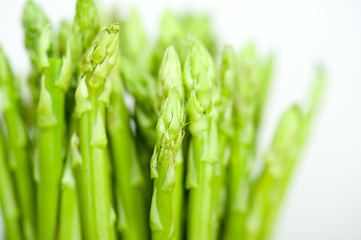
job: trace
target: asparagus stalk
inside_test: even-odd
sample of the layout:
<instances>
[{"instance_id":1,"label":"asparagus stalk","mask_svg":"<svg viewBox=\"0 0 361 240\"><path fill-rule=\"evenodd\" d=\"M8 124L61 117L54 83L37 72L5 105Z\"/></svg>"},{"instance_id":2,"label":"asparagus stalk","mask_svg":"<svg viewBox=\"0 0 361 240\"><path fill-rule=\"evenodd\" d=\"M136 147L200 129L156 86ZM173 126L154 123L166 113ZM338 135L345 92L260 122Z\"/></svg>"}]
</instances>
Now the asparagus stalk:
<instances>
[{"instance_id":1,"label":"asparagus stalk","mask_svg":"<svg viewBox=\"0 0 361 240\"><path fill-rule=\"evenodd\" d=\"M80 220L80 209L78 199L78 195L76 183L75 178L75 174L72 167L79 163L80 159L80 155L78 150L79 140L75 132L74 133L71 138L69 150L67 156L66 163L61 182L61 196L58 238L56 239L63 240L75 240L82 239L81 225Z\"/></svg>"},{"instance_id":2,"label":"asparagus stalk","mask_svg":"<svg viewBox=\"0 0 361 240\"><path fill-rule=\"evenodd\" d=\"M246 233L245 224L246 214L249 202L250 180L250 173L253 168L254 162L254 154L256 146L256 139L260 120L264 103L267 93L272 63L272 58L266 63L261 62L256 55L255 49L253 45L249 45L242 53L239 60L239 66L238 79L234 96L235 116L235 129L230 166L229 202L225 236L230 239L236 239L245 238Z\"/></svg>"},{"instance_id":3,"label":"asparagus stalk","mask_svg":"<svg viewBox=\"0 0 361 240\"><path fill-rule=\"evenodd\" d=\"M102 31L95 42L89 47L83 56L80 73L82 77L80 81L75 94L76 104L76 112L80 119L78 132L79 131L81 163L78 169L78 182L80 190L81 215L82 219L84 238L93 240L100 239L113 239L114 235L114 230L113 208L111 203L107 164L107 138L105 130L105 108L109 101L109 96L111 91L110 80L107 78L111 70L115 65L118 58L119 34L118 36L119 25L112 25Z\"/></svg>"},{"instance_id":4,"label":"asparagus stalk","mask_svg":"<svg viewBox=\"0 0 361 240\"><path fill-rule=\"evenodd\" d=\"M98 34L100 27L100 21L98 11L95 4L93 0L77 0L76 7L76 13L74 18L73 27L74 41L77 43L72 46L72 55L74 64L79 64L82 55L85 50L92 44L94 37Z\"/></svg>"},{"instance_id":5,"label":"asparagus stalk","mask_svg":"<svg viewBox=\"0 0 361 240\"><path fill-rule=\"evenodd\" d=\"M150 213L150 224L152 232L152 239L177 239L180 237L175 235L175 223L176 215L173 198L178 196L175 193L176 178L175 167L179 150L181 146L183 135L183 110L181 98L176 87L174 86L162 106L156 129L157 133L157 139L151 162L151 178L154 179L153 186L153 190L152 203Z\"/></svg>"},{"instance_id":6,"label":"asparagus stalk","mask_svg":"<svg viewBox=\"0 0 361 240\"><path fill-rule=\"evenodd\" d=\"M141 138L145 140L149 150L149 154L150 156L155 142L155 127L157 122L156 113L156 79L151 75L152 53L148 43L146 37L140 18L136 10L133 8L128 20L122 25L123 34L121 36L122 56L121 67L120 69L126 90L134 96L135 100L135 118L140 130L137 134L141 133ZM147 153L145 160L141 158L143 166L146 170L146 178L149 173L149 158Z\"/></svg>"},{"instance_id":7,"label":"asparagus stalk","mask_svg":"<svg viewBox=\"0 0 361 240\"><path fill-rule=\"evenodd\" d=\"M150 220L150 224L152 232L152 239L181 239L182 231L183 179L183 158L182 151L180 150L183 137L184 113L183 101L184 95L180 63L176 51L172 45L165 52L159 75L159 83L157 91L158 106L162 103L162 107L160 107L160 116L157 125L157 139L151 162L151 178L154 179L153 184L153 191Z\"/></svg>"},{"instance_id":8,"label":"asparagus stalk","mask_svg":"<svg viewBox=\"0 0 361 240\"><path fill-rule=\"evenodd\" d=\"M22 232L20 217L21 211L18 205L14 186L12 179L10 170L6 161L6 157L5 144L4 144L2 131L0 129L0 203L3 217L5 226L5 233L7 237L6 239L19 240L23 239L23 230ZM3 72L2 68L0 72Z\"/></svg>"},{"instance_id":9,"label":"asparagus stalk","mask_svg":"<svg viewBox=\"0 0 361 240\"><path fill-rule=\"evenodd\" d=\"M222 222L222 219L225 213L226 203L226 194L227 190L226 179L227 167L229 163L231 155L232 139L234 134L233 103L233 91L235 86L236 74L236 60L234 51L230 46L226 46L223 51L219 77L220 83L219 118L218 124L219 132L219 161L215 166L215 204L214 206L215 210L213 211L215 220L213 237L217 239Z\"/></svg>"},{"instance_id":10,"label":"asparagus stalk","mask_svg":"<svg viewBox=\"0 0 361 240\"><path fill-rule=\"evenodd\" d=\"M184 80L188 95L188 115L190 123L189 128L191 134L190 147L188 159L188 169L186 182L186 186L189 190L188 229L187 239L212 239L212 206L214 198L213 184L214 178L214 166L218 160L217 111L214 105L215 87L215 69L213 61L210 55L204 46L197 39L190 39L191 48L184 65Z\"/></svg>"},{"instance_id":11,"label":"asparagus stalk","mask_svg":"<svg viewBox=\"0 0 361 240\"><path fill-rule=\"evenodd\" d=\"M303 149L309 133L311 123L313 119L315 111L318 107L324 83L324 73L322 69L318 69L315 83L311 93L311 100L305 115L298 106L294 106L285 112L280 121L275 133L272 145L265 158L266 164L264 171L256 182L252 191L251 200L252 204L248 213L247 220L247 239L270 239L272 234L278 213L288 185L298 159Z\"/></svg>"},{"instance_id":12,"label":"asparagus stalk","mask_svg":"<svg viewBox=\"0 0 361 240\"><path fill-rule=\"evenodd\" d=\"M20 110L20 105L16 95L17 91L15 87L13 76L6 58L0 47L0 84L2 107L4 118L8 136L9 154L10 167L15 177L16 194L18 195L19 201L19 205L22 215L22 225L25 239L35 239L35 210L34 206L35 200L34 182L32 176L32 169L30 160L27 153L27 134L25 125Z\"/></svg>"},{"instance_id":13,"label":"asparagus stalk","mask_svg":"<svg viewBox=\"0 0 361 240\"><path fill-rule=\"evenodd\" d=\"M268 239L269 235L266 239L266 230L271 213L276 206L280 192L282 188L282 181L284 178L287 171L294 160L298 150L297 140L300 135L300 131L302 127L303 116L299 107L295 105L285 112L280 121L274 137L272 145L265 158L266 160L266 166L262 174L255 184L254 188L252 189L251 204L247 218L247 239L256 239L254 240Z\"/></svg>"},{"instance_id":14,"label":"asparagus stalk","mask_svg":"<svg viewBox=\"0 0 361 240\"><path fill-rule=\"evenodd\" d=\"M115 190L117 197L118 207L117 211L119 217L117 225L123 239L128 240L144 240L149 239L148 217L148 213L145 206L145 180L141 170L139 160L136 153L134 137L130 127L130 117L126 106L123 99L123 92L124 92L118 71L113 71L111 76L112 84L112 90L107 118L108 122L107 128L109 136L111 150L111 154L113 158L114 169L116 182L115 186Z\"/></svg>"},{"instance_id":15,"label":"asparagus stalk","mask_svg":"<svg viewBox=\"0 0 361 240\"><path fill-rule=\"evenodd\" d=\"M24 10L23 15L22 22L25 33L25 46L28 52L31 62L33 70L28 80L34 106L38 103L39 99L40 89L40 78L44 65L44 61L39 60L44 58L43 44L39 43L41 40L41 34L45 27L49 25L49 21L47 17L40 7L35 4L33 0L27 0ZM49 48L45 52L49 50L50 46L46 46Z\"/></svg>"},{"instance_id":16,"label":"asparagus stalk","mask_svg":"<svg viewBox=\"0 0 361 240\"><path fill-rule=\"evenodd\" d=\"M36 176L38 185L37 190L37 239L54 239L56 236L58 222L60 183L63 170L64 148L65 118L64 114L65 96L71 75L71 63L70 50L68 47L67 55L63 59L48 59L49 66L44 69L44 73L42 79L37 115L37 121L39 129L39 134L37 139L39 148L38 165L36 171Z\"/></svg>"},{"instance_id":17,"label":"asparagus stalk","mask_svg":"<svg viewBox=\"0 0 361 240\"><path fill-rule=\"evenodd\" d=\"M132 7L129 18L122 24L122 33L120 37L121 44L122 48L121 50L123 55L126 57L142 71L149 73L151 69L152 65L152 51L148 42L145 31L143 28L140 17L136 9Z\"/></svg>"}]
</instances>

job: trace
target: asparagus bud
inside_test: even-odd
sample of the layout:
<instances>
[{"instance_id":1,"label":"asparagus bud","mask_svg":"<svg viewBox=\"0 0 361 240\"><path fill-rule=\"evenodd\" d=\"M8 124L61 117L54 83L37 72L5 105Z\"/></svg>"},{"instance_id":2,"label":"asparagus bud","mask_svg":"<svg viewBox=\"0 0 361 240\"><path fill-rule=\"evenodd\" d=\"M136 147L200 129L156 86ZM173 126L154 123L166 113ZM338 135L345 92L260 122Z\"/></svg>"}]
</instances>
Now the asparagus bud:
<instances>
[{"instance_id":1,"label":"asparagus bud","mask_svg":"<svg viewBox=\"0 0 361 240\"><path fill-rule=\"evenodd\" d=\"M214 197L214 192L211 184L214 179L214 165L217 161L218 157L218 133L216 120L217 116L217 111L214 104L215 98L213 98L214 94L217 89L215 85L215 70L213 61L210 55L203 45L197 39L191 39L190 46L190 50L185 62L184 71L184 79L189 98L188 103L188 114L190 122L189 128L192 136L190 143L190 147L188 159L188 170L186 183L190 191L189 197L188 224L189 231L187 237L190 239L211 239L212 233L212 213Z\"/></svg>"},{"instance_id":2,"label":"asparagus bud","mask_svg":"<svg viewBox=\"0 0 361 240\"><path fill-rule=\"evenodd\" d=\"M109 102L109 97L111 90L110 80L108 76L110 72L115 65L118 58L119 34L119 26L115 24L105 29L96 37L96 40L84 53L80 69L82 77L75 94L76 102L76 112L80 118L79 127L80 151L82 161L78 168L78 183L80 190L80 201L82 221L85 239L112 239L115 237L114 226L114 212L110 197L110 190L107 166L107 145L108 141L105 130L105 108Z\"/></svg>"},{"instance_id":3,"label":"asparagus bud","mask_svg":"<svg viewBox=\"0 0 361 240\"><path fill-rule=\"evenodd\" d=\"M177 197L174 190L177 183L176 180L177 178L175 170L175 166L177 159L178 153L180 149L183 137L183 128L184 122L182 102L176 86L171 90L167 98L163 103L156 129L156 143L151 162L151 178L154 179L152 203L150 213L150 223L153 239L178 239L179 236L175 236L175 232L177 227L175 224L178 216L173 205L175 203L173 198Z\"/></svg>"}]
</instances>

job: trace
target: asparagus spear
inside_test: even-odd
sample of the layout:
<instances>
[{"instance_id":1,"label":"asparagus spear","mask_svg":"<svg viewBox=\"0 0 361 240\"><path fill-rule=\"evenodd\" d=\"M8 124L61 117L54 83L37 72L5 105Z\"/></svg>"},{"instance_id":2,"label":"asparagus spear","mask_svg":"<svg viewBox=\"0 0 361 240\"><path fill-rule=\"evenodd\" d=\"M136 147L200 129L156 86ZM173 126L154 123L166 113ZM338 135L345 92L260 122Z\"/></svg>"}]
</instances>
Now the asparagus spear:
<instances>
[{"instance_id":1,"label":"asparagus spear","mask_svg":"<svg viewBox=\"0 0 361 240\"><path fill-rule=\"evenodd\" d=\"M133 7L129 18L122 26L123 33L121 37L122 54L121 65L120 69L126 90L134 96L135 100L135 117L143 139L145 140L149 150L150 155L155 142L155 126L157 122L155 101L156 95L156 80L150 73L152 59L151 50L148 43L138 14ZM146 154L146 158L142 160L143 167L147 169L146 176L149 174L149 158Z\"/></svg>"},{"instance_id":2,"label":"asparagus spear","mask_svg":"<svg viewBox=\"0 0 361 240\"><path fill-rule=\"evenodd\" d=\"M228 210L228 214L225 233L228 239L237 239L244 238L246 233L245 226L246 213L249 201L250 181L250 173L253 168L254 162L254 154L256 146L256 140L259 123L261 116L264 100L267 94L268 85L270 76L270 70L272 66L272 59L268 60L267 63L263 63L257 58L254 46L250 44L242 53L239 60L239 66L238 79L234 96L235 116L235 130L232 149L233 149L230 164L229 202Z\"/></svg>"},{"instance_id":3,"label":"asparagus spear","mask_svg":"<svg viewBox=\"0 0 361 240\"><path fill-rule=\"evenodd\" d=\"M151 69L152 65L152 51L149 45L146 35L145 31L143 28L140 17L136 9L132 7L129 18L122 24L122 34L120 38L122 49L121 47L122 54L126 57L142 71L149 73Z\"/></svg>"},{"instance_id":4,"label":"asparagus spear","mask_svg":"<svg viewBox=\"0 0 361 240\"><path fill-rule=\"evenodd\" d=\"M212 238L212 206L214 197L214 193L212 184L214 180L214 166L218 159L217 110L214 105L215 87L215 69L213 61L210 55L204 46L197 40L192 38L190 41L190 51L184 64L184 80L188 95L188 115L190 123L189 128L191 134L190 147L188 159L188 169L186 182L186 186L189 190L188 229L187 238L200 240Z\"/></svg>"},{"instance_id":5,"label":"asparagus spear","mask_svg":"<svg viewBox=\"0 0 361 240\"><path fill-rule=\"evenodd\" d=\"M265 158L266 160L266 165L265 169L253 188L251 198L251 204L247 218L247 239L267 239L265 233L265 228L267 224L271 209L276 207L276 202L282 186L281 186L286 172L290 165L294 161L298 146L296 138L299 138L302 125L303 117L299 107L295 105L285 112L280 121L274 137L272 145Z\"/></svg>"},{"instance_id":6,"label":"asparagus spear","mask_svg":"<svg viewBox=\"0 0 361 240\"><path fill-rule=\"evenodd\" d=\"M11 173L6 160L5 144L4 144L2 131L0 129L0 204L4 221L5 227L5 233L7 237L5 239L19 240L23 239L23 232L21 227L21 223L20 219L21 211L19 208L14 189L14 185L12 180ZM4 72L0 67L1 71L0 72Z\"/></svg>"},{"instance_id":7,"label":"asparagus spear","mask_svg":"<svg viewBox=\"0 0 361 240\"><path fill-rule=\"evenodd\" d=\"M22 22L25 33L25 46L29 54L33 70L28 80L34 106L38 103L40 91L40 80L41 72L47 57L44 58L44 44L40 44L39 41L41 41L41 34L45 27L49 25L49 21L47 17L40 7L35 4L33 0L27 0L24 10L23 15ZM49 45L45 47L49 48L45 50L45 55L48 50L51 50ZM54 39L49 42L52 43Z\"/></svg>"},{"instance_id":8,"label":"asparagus spear","mask_svg":"<svg viewBox=\"0 0 361 240\"><path fill-rule=\"evenodd\" d=\"M247 239L270 239L272 235L278 212L291 177L296 164L304 147L305 142L309 133L310 126L316 109L318 107L324 83L324 73L322 69L318 69L315 83L311 93L311 100L306 114L303 114L301 110L298 106L294 106L285 112L280 121L275 133L272 145L265 157L266 163L264 171L256 182L251 195L251 206L248 212L247 221Z\"/></svg>"},{"instance_id":9,"label":"asparagus spear","mask_svg":"<svg viewBox=\"0 0 361 240\"><path fill-rule=\"evenodd\" d=\"M2 102L2 108L8 135L9 155L10 167L15 177L16 192L19 199L19 205L22 215L21 219L23 228L24 235L26 239L35 239L35 210L34 206L35 201L34 182L32 178L32 169L30 159L28 158L27 147L27 134L25 125L20 110L19 98L17 100L17 89L15 88L14 79L10 69L10 67L4 54L0 47L0 86Z\"/></svg>"},{"instance_id":10,"label":"asparagus spear","mask_svg":"<svg viewBox=\"0 0 361 240\"><path fill-rule=\"evenodd\" d=\"M75 131L71 138L69 145L69 149L67 155L66 163L61 182L61 196L58 238L56 239L63 240L75 240L82 239L81 225L80 220L80 209L78 200L78 196L77 187L75 179L75 174L73 170L73 166L80 163L81 159L78 149L79 141ZM73 121L73 125L71 128L75 127L75 121Z\"/></svg>"},{"instance_id":11,"label":"asparagus spear","mask_svg":"<svg viewBox=\"0 0 361 240\"><path fill-rule=\"evenodd\" d=\"M41 81L41 87L37 114L38 114L37 122L39 129L39 134L37 139L39 148L39 154L36 178L38 183L37 192L37 228L38 239L54 239L56 236L59 205L59 188L63 168L64 150L65 115L64 112L65 96L71 75L71 62L70 51L68 47L67 56L63 59L48 59L49 66L44 69L44 74Z\"/></svg>"},{"instance_id":12,"label":"asparagus spear","mask_svg":"<svg viewBox=\"0 0 361 240\"><path fill-rule=\"evenodd\" d=\"M130 117L126 106L123 99L123 92L124 92L118 71L113 71L111 76L112 84L112 90L110 98L110 103L107 117L108 123L107 128L110 142L111 152L113 159L114 169L116 182L115 186L115 190L117 197L118 207L117 211L119 217L117 225L123 239L128 240L144 240L149 239L148 217L148 213L145 206L145 197L146 193L144 190L145 180L141 170L139 160L136 153L134 137L130 127Z\"/></svg>"},{"instance_id":13,"label":"asparagus spear","mask_svg":"<svg viewBox=\"0 0 361 240\"><path fill-rule=\"evenodd\" d=\"M183 111L182 102L176 87L174 86L162 106L160 116L157 125L157 139L151 162L151 178L154 179L152 202L150 213L150 224L152 232L152 239L178 239L178 236L175 236L175 220L177 216L173 204L175 203L173 199L176 195L174 189L176 184L175 165L177 160L176 159L181 146L183 135Z\"/></svg>"},{"instance_id":14,"label":"asparagus spear","mask_svg":"<svg viewBox=\"0 0 361 240\"><path fill-rule=\"evenodd\" d=\"M182 231L183 179L183 158L182 151L180 150L183 137L184 113L183 101L184 95L180 63L176 51L172 45L165 52L159 75L159 83L157 93L159 106L162 100L162 107L160 107L160 116L157 125L157 139L151 162L151 178L154 179L153 184L153 191L150 220L150 224L152 232L152 239L181 239Z\"/></svg>"},{"instance_id":15,"label":"asparagus spear","mask_svg":"<svg viewBox=\"0 0 361 240\"><path fill-rule=\"evenodd\" d=\"M80 119L78 132L79 131L81 163L78 169L78 182L80 190L80 197L83 231L85 239L111 239L114 237L113 218L112 219L113 209L110 198L110 188L107 173L107 138L105 130L105 108L109 101L109 97L111 90L110 81L107 77L112 69L115 65L118 58L119 34L118 36L119 25L112 25L107 28L102 30L96 41L90 46L84 54L80 70L82 78L79 82L75 95L76 103L76 112Z\"/></svg>"},{"instance_id":16,"label":"asparagus spear","mask_svg":"<svg viewBox=\"0 0 361 240\"><path fill-rule=\"evenodd\" d=\"M74 18L73 27L74 41L77 43L72 46L72 55L74 64L78 64L84 51L92 44L94 38L98 33L100 28L100 24L99 15L95 4L93 0L77 0L76 7L76 13Z\"/></svg>"},{"instance_id":17,"label":"asparagus spear","mask_svg":"<svg viewBox=\"0 0 361 240\"><path fill-rule=\"evenodd\" d=\"M219 76L220 86L219 116L218 126L219 130L219 160L215 166L215 209L213 212L215 220L213 236L216 240L219 235L219 231L221 227L221 221L225 213L226 203L226 178L227 168L231 154L232 138L234 134L233 103L233 91L235 86L236 74L236 60L234 51L230 46L226 46L223 50Z\"/></svg>"}]
</instances>

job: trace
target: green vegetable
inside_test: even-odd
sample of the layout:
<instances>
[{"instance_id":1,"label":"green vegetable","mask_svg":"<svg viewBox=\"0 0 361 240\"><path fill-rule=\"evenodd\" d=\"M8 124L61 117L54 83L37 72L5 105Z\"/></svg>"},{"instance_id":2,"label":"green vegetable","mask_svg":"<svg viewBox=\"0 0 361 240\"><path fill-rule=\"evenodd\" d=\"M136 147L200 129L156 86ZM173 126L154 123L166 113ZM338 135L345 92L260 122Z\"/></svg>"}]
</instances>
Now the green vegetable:
<instances>
[{"instance_id":1,"label":"green vegetable","mask_svg":"<svg viewBox=\"0 0 361 240\"><path fill-rule=\"evenodd\" d=\"M184 92L182 83L181 66L176 51L171 45L166 51L164 57L160 70L159 76L158 99L163 99L159 118L156 129L156 142L150 165L151 169L151 177L153 180L153 190L152 203L150 211L150 225L152 232L152 239L180 239L182 225L181 218L183 199L183 158L180 150L184 134L183 130L184 122L184 111L183 100Z\"/></svg>"},{"instance_id":2,"label":"green vegetable","mask_svg":"<svg viewBox=\"0 0 361 240\"><path fill-rule=\"evenodd\" d=\"M246 214L249 202L250 180L250 174L254 164L254 157L256 149L256 139L263 106L267 93L270 74L270 69L272 65L272 58L264 63L257 58L254 45L251 44L242 52L239 58L239 71L237 74L237 78L234 96L234 130L232 152L230 163L229 205L228 208L228 215L226 225L226 236L230 239L234 239L245 238L246 231L245 228Z\"/></svg>"},{"instance_id":3,"label":"green vegetable","mask_svg":"<svg viewBox=\"0 0 361 240\"><path fill-rule=\"evenodd\" d=\"M8 136L8 154L9 167L14 174L14 182L16 187L15 191L19 199L19 205L22 215L21 219L24 235L26 239L35 239L35 199L34 182L32 178L32 164L27 152L27 136L26 127L21 112L20 103L17 95L19 92L15 85L13 76L6 58L0 47L0 80L1 104Z\"/></svg>"},{"instance_id":4,"label":"green vegetable","mask_svg":"<svg viewBox=\"0 0 361 240\"><path fill-rule=\"evenodd\" d=\"M324 83L324 73L322 69L318 71L315 83L311 93L311 101L306 114L303 114L299 106L294 105L284 113L279 123L275 133L271 147L265 157L265 168L252 189L251 198L251 205L248 210L247 223L247 239L270 239L276 220L277 215L283 198L296 164L304 147L304 144L309 132L310 123L313 118L314 112L318 106Z\"/></svg>"},{"instance_id":5,"label":"green vegetable","mask_svg":"<svg viewBox=\"0 0 361 240\"><path fill-rule=\"evenodd\" d=\"M70 80L71 72L70 51L64 59L49 59L49 67L44 68L44 74L41 81L41 88L37 113L37 123L39 130L37 139L38 149L38 156L36 170L36 180L38 185L37 190L37 220L38 234L37 239L54 239L56 235L58 218L60 186L61 177L63 170L65 130L65 95Z\"/></svg>"},{"instance_id":6,"label":"green vegetable","mask_svg":"<svg viewBox=\"0 0 361 240\"><path fill-rule=\"evenodd\" d=\"M61 182L61 192L59 224L58 240L75 240L82 239L81 225L80 220L80 209L78 199L78 195L77 188L73 166L77 164L77 160L79 160L79 153L77 148L79 144L79 140L75 133L71 137L70 145Z\"/></svg>"},{"instance_id":7,"label":"green vegetable","mask_svg":"<svg viewBox=\"0 0 361 240\"><path fill-rule=\"evenodd\" d=\"M219 111L218 127L219 131L218 139L219 147L219 159L215 167L215 200L213 213L214 215L214 220L213 237L216 238L219 234L223 218L226 210L227 190L226 177L232 150L232 143L234 132L234 122L233 109L234 105L233 92L236 82L236 73L237 65L235 54L233 50L230 46L226 46L223 50L219 76L220 93L220 97L218 105Z\"/></svg>"},{"instance_id":8,"label":"green vegetable","mask_svg":"<svg viewBox=\"0 0 361 240\"><path fill-rule=\"evenodd\" d=\"M22 74L13 73L0 47L0 199L7 239L25 240L112 240L185 239L196 240L229 239L253 240L270 239L276 223L278 212L297 162L306 143L324 84L324 71L320 69L306 111L295 105L285 112L276 130L274 138L256 175L255 156L260 154L257 145L257 139L269 90L274 58L270 56L264 59L259 56L254 45L250 43L237 57L231 46L224 46L222 54L218 57L218 47L209 16L166 11L161 20L159 36L153 39L148 38L139 13L133 7L127 17L118 16L115 8L108 12L98 11L95 0L77 0L74 21L62 20L59 29L52 28L46 15L33 0L27 0L22 17L25 45L32 67L26 84L14 77ZM116 19L121 22L104 28L104 22Z\"/></svg>"},{"instance_id":9,"label":"green vegetable","mask_svg":"<svg viewBox=\"0 0 361 240\"><path fill-rule=\"evenodd\" d=\"M217 89L215 87L215 69L213 60L204 46L197 40L192 38L190 41L190 50L184 65L184 81L188 95L188 108L189 128L191 135L188 160L188 169L186 182L186 186L189 190L189 199L188 220L187 224L188 228L187 239L212 239L212 206L214 199L214 190L212 186L214 179L214 167L218 160L218 148L217 111L214 102L214 93Z\"/></svg>"},{"instance_id":10,"label":"green vegetable","mask_svg":"<svg viewBox=\"0 0 361 240\"><path fill-rule=\"evenodd\" d=\"M136 151L134 137L129 124L130 118L128 110L124 102L124 91L118 71L114 71L111 75L112 91L110 97L110 101L107 120L109 121L107 126L114 168L116 182L114 188L117 204L118 222L117 227L120 232L123 239L130 240L144 240L149 239L148 214L147 210L145 206L146 202L146 194L144 190L146 186L144 176L141 170L140 163Z\"/></svg>"},{"instance_id":11,"label":"green vegetable","mask_svg":"<svg viewBox=\"0 0 361 240\"><path fill-rule=\"evenodd\" d=\"M79 175L78 182L80 190L80 197L83 231L85 239L114 239L114 212L110 197L110 188L108 180L107 159L107 144L108 142L105 127L105 108L109 101L109 96L111 92L111 84L108 76L111 70L115 65L118 58L118 53L119 25L112 25L101 32L97 39L87 50L84 54L80 70L82 78L79 82L75 95L76 105L76 113L80 119L79 122L79 134L81 161L77 170Z\"/></svg>"},{"instance_id":12,"label":"green vegetable","mask_svg":"<svg viewBox=\"0 0 361 240\"><path fill-rule=\"evenodd\" d=\"M21 211L18 206L14 189L14 185L11 176L10 170L6 161L7 156L5 150L5 144L4 144L2 131L0 131L1 135L0 136L0 203L5 225L5 232L8 239L19 240L23 239L23 236L21 226L21 218L20 220Z\"/></svg>"}]
</instances>

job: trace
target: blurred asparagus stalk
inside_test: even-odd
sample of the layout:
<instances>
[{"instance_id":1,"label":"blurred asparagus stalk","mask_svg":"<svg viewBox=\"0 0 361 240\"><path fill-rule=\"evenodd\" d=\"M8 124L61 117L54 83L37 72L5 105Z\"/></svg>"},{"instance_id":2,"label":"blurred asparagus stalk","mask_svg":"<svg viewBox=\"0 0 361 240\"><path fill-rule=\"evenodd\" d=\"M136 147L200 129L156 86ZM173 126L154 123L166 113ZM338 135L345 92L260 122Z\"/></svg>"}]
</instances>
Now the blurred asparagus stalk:
<instances>
[{"instance_id":1,"label":"blurred asparagus stalk","mask_svg":"<svg viewBox=\"0 0 361 240\"><path fill-rule=\"evenodd\" d=\"M0 85L2 110L8 137L8 150L9 166L14 175L16 189L15 191L18 197L19 202L19 206L21 213L22 231L26 239L35 239L35 206L34 183L32 176L32 168L30 160L27 153L27 134L25 124L21 112L20 103L18 97L19 92L15 85L14 78L7 60L0 47Z\"/></svg>"},{"instance_id":2,"label":"blurred asparagus stalk","mask_svg":"<svg viewBox=\"0 0 361 240\"><path fill-rule=\"evenodd\" d=\"M252 189L251 200L251 204L247 214L247 239L253 240L270 239L275 225L277 216L289 182L296 164L304 147L305 142L309 134L310 124L313 118L315 111L318 107L324 84L324 73L322 69L318 69L316 79L311 94L310 104L305 115L303 114L299 106L294 105L284 113L279 123L275 133L271 147L265 157L266 164L265 168Z\"/></svg>"},{"instance_id":3,"label":"blurred asparagus stalk","mask_svg":"<svg viewBox=\"0 0 361 240\"><path fill-rule=\"evenodd\" d=\"M182 233L183 188L183 158L182 151L180 150L184 133L183 129L184 125L184 105L183 107L184 94L180 63L176 52L173 46L169 46L165 53L159 74L159 80L157 92L158 107L161 103L160 114L156 129L156 142L150 166L151 168L151 177L153 180L153 190L152 203L150 211L150 225L152 232L152 239L181 239Z\"/></svg>"},{"instance_id":4,"label":"blurred asparagus stalk","mask_svg":"<svg viewBox=\"0 0 361 240\"><path fill-rule=\"evenodd\" d=\"M6 147L3 140L3 135L0 129L0 204L5 225L5 232L7 239L18 240L24 239L23 236L23 232L21 226L21 211L18 205L18 202L16 198L16 194L14 190L15 188L12 180L11 173L6 160L7 157L5 149Z\"/></svg>"},{"instance_id":5,"label":"blurred asparagus stalk","mask_svg":"<svg viewBox=\"0 0 361 240\"><path fill-rule=\"evenodd\" d=\"M78 132L79 131L81 163L78 169L78 182L80 190L80 198L83 230L85 239L112 239L115 237L114 232L114 211L111 203L107 164L107 137L105 129L105 108L109 102L109 96L111 92L111 83L108 77L118 58L119 34L118 36L119 25L113 25L101 31L95 42L90 46L84 54L80 70L82 78L79 82L75 95L76 105L76 112L80 119Z\"/></svg>"},{"instance_id":6,"label":"blurred asparagus stalk","mask_svg":"<svg viewBox=\"0 0 361 240\"><path fill-rule=\"evenodd\" d=\"M262 115L262 111L268 90L273 59L269 58L266 62L262 62L257 58L254 45L251 44L242 52L239 59L239 68L234 96L234 110L235 114L234 127L235 131L234 135L230 165L229 202L225 236L229 239L234 239L245 238L246 233L245 224L247 211L249 202L250 180L250 174L254 164L254 158L256 147L256 141L259 123Z\"/></svg>"},{"instance_id":7,"label":"blurred asparagus stalk","mask_svg":"<svg viewBox=\"0 0 361 240\"><path fill-rule=\"evenodd\" d=\"M128 240L144 240L149 239L148 214L145 204L145 181L136 152L134 138L133 134L130 127L130 116L124 101L124 91L119 73L116 68L111 74L112 88L108 113L107 117L108 123L107 127L109 136L111 152L112 156L116 182L114 189L116 196L117 204L118 222L117 226L123 239Z\"/></svg>"},{"instance_id":8,"label":"blurred asparagus stalk","mask_svg":"<svg viewBox=\"0 0 361 240\"><path fill-rule=\"evenodd\" d=\"M191 139L189 144L188 169L186 182L186 186L189 190L188 229L187 238L193 240L212 239L212 215L214 196L213 186L214 178L214 167L218 159L217 110L214 104L215 98L215 69L213 60L207 50L197 39L190 38L190 50L184 65L184 80L188 95L188 108L189 128L191 135Z\"/></svg>"},{"instance_id":9,"label":"blurred asparagus stalk","mask_svg":"<svg viewBox=\"0 0 361 240\"><path fill-rule=\"evenodd\" d=\"M22 22L25 34L24 38L25 42L25 46L28 52L31 61L32 67L32 71L29 77L28 82L31 94L32 100L32 105L36 108L39 98L40 90L41 86L40 79L42 72L42 68L46 65L47 55L47 51L51 52L53 46L46 46L45 47L43 43L39 43L43 31L45 27L49 25L49 21L47 17L40 7L31 0L27 0L24 9L23 13ZM35 121L36 117L34 116L30 116L31 125ZM36 110L32 109L32 111L29 110L30 114ZM54 39L49 42L52 44ZM48 34L52 34L49 31ZM50 38L52 36L46 36ZM47 49L43 48L47 47Z\"/></svg>"},{"instance_id":10,"label":"blurred asparagus stalk","mask_svg":"<svg viewBox=\"0 0 361 240\"><path fill-rule=\"evenodd\" d=\"M221 59L220 72L218 77L220 88L220 97L218 105L219 111L218 130L219 128L219 160L215 166L215 200L213 213L214 215L213 239L218 239L219 233L224 215L226 210L227 190L226 177L232 149L232 138L234 134L234 123L233 110L234 104L233 93L236 82L236 70L237 70L235 53L230 46L226 46L223 50Z\"/></svg>"},{"instance_id":11,"label":"blurred asparagus stalk","mask_svg":"<svg viewBox=\"0 0 361 240\"><path fill-rule=\"evenodd\" d=\"M80 217L80 209L78 199L78 194L74 171L73 168L74 165L79 164L80 159L80 155L78 150L79 140L75 132L74 133L71 138L69 145L65 167L62 177L61 184L61 192L59 224L58 238L56 239L63 240L75 240L82 239L82 235Z\"/></svg>"}]
</instances>

